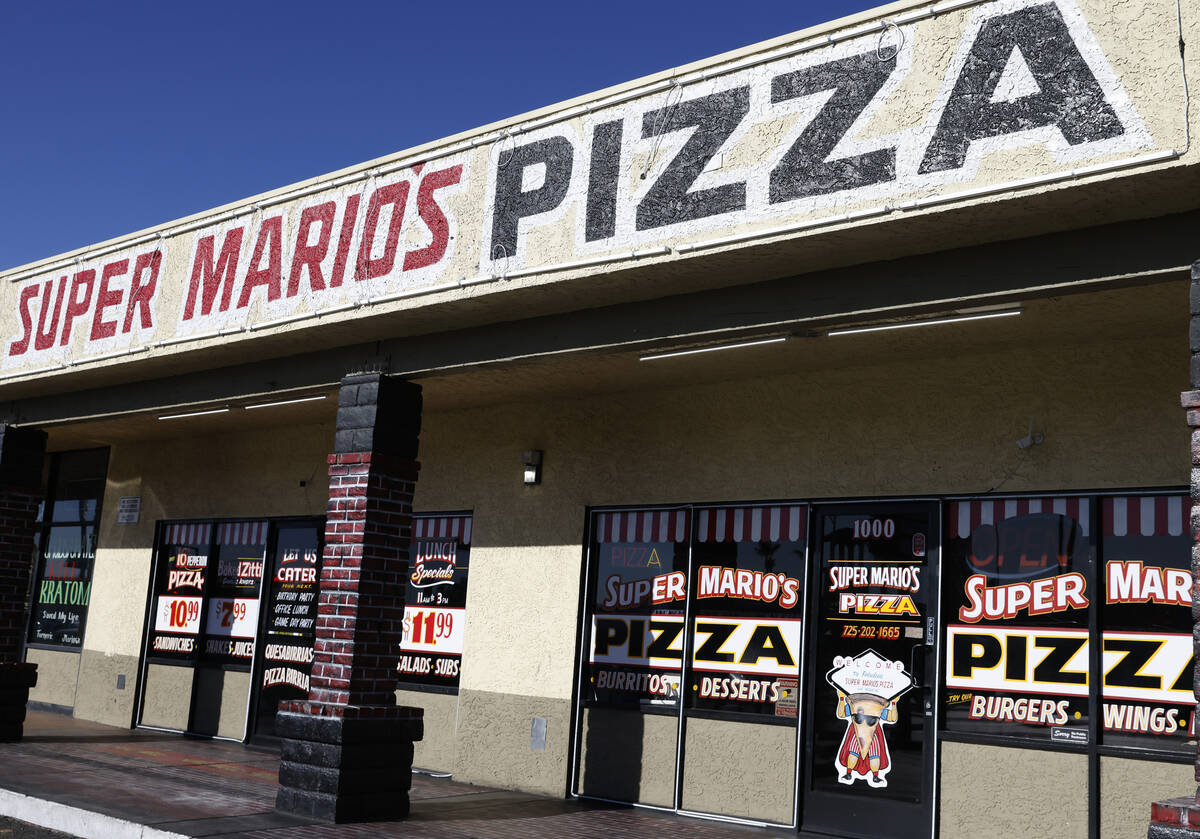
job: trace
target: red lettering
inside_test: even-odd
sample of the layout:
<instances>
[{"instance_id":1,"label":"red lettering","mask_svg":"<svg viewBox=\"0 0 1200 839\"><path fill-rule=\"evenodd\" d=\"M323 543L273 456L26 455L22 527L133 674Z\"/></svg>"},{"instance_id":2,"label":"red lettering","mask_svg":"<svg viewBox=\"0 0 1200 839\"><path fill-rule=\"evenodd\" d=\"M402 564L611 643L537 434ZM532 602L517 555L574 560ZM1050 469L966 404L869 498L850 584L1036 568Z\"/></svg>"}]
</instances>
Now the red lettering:
<instances>
[{"instance_id":1,"label":"red lettering","mask_svg":"<svg viewBox=\"0 0 1200 839\"><path fill-rule=\"evenodd\" d=\"M347 262L359 205L361 198L361 194L356 194L348 197L343 217L335 261L329 283L330 288L341 287Z\"/></svg>"},{"instance_id":2,"label":"red lettering","mask_svg":"<svg viewBox=\"0 0 1200 839\"><path fill-rule=\"evenodd\" d=\"M410 186L406 180L377 189L371 198L365 222L355 275L356 280L372 279L390 273L393 267L404 215L404 210ZM378 224L382 208L389 205L393 208L385 240L383 256L371 258Z\"/></svg>"},{"instance_id":3,"label":"red lettering","mask_svg":"<svg viewBox=\"0 0 1200 839\"><path fill-rule=\"evenodd\" d=\"M150 304L156 290L158 277L162 259L162 252L157 250L151 253L139 255L135 263L131 280L131 288L121 333L129 333L133 321L135 308L138 312L141 329L148 329L153 326ZM143 280L143 275L148 273L149 277Z\"/></svg>"},{"instance_id":4,"label":"red lettering","mask_svg":"<svg viewBox=\"0 0 1200 839\"><path fill-rule=\"evenodd\" d=\"M182 319L186 321L193 318L197 294L201 292L201 315L207 315L211 313L218 291L222 293L219 311L227 311L230 305L244 231L244 227L236 227L227 231L223 240L220 255L214 264L213 252L215 236L206 236L198 239L187 298Z\"/></svg>"},{"instance_id":5,"label":"red lettering","mask_svg":"<svg viewBox=\"0 0 1200 839\"><path fill-rule=\"evenodd\" d=\"M22 355L27 351L32 331L32 317L29 309L31 300L37 295L38 288L37 284L30 284L21 289L18 302L18 309L22 330L22 337L11 343L9 347L9 356L15 356Z\"/></svg>"},{"instance_id":6,"label":"red lettering","mask_svg":"<svg viewBox=\"0 0 1200 839\"><path fill-rule=\"evenodd\" d=\"M250 295L253 289L259 286L266 286L268 301L278 300L281 295L281 282L282 216L274 216L263 221L260 226L253 253L238 302L238 308L245 308L249 303ZM267 251L267 264L265 268L261 266L264 251Z\"/></svg>"},{"instance_id":7,"label":"red lettering","mask_svg":"<svg viewBox=\"0 0 1200 839\"><path fill-rule=\"evenodd\" d=\"M307 265L310 287L315 291L324 290L325 284L320 263L324 259L330 243L336 206L332 200L319 205L305 209L301 215L289 278L287 297L293 297L298 293L302 268ZM322 224L317 244L313 245L308 244L311 226L318 221Z\"/></svg>"},{"instance_id":8,"label":"red lettering","mask_svg":"<svg viewBox=\"0 0 1200 839\"><path fill-rule=\"evenodd\" d=\"M94 269L86 269L76 273L73 279L64 314L60 345L65 346L69 344L73 320L87 312L90 307L92 294L95 287L95 281L96 273ZM85 290L81 299L78 293L80 289Z\"/></svg>"},{"instance_id":9,"label":"red lettering","mask_svg":"<svg viewBox=\"0 0 1200 839\"><path fill-rule=\"evenodd\" d=\"M59 280L52 313L49 317L52 280L48 280L43 287L43 297L39 315L38 327L34 340L34 350L43 350L48 349L54 345L67 278L64 274Z\"/></svg>"},{"instance_id":10,"label":"red lettering","mask_svg":"<svg viewBox=\"0 0 1200 839\"><path fill-rule=\"evenodd\" d=\"M434 193L438 189L459 183L462 171L462 164L428 174L420 183L417 199L418 214L428 227L433 237L431 244L424 248L408 252L404 258L403 271L415 270L435 263L441 259L445 252L449 241L449 224L446 216L436 201Z\"/></svg>"},{"instance_id":11,"label":"red lettering","mask_svg":"<svg viewBox=\"0 0 1200 839\"><path fill-rule=\"evenodd\" d=\"M129 259L123 259L105 265L102 272L96 299L96 305L89 340L93 341L113 336L116 332L117 321L104 321L104 314L105 310L120 304L123 294L121 289L110 291L108 287L110 280L126 273L129 265Z\"/></svg>"}]
</instances>

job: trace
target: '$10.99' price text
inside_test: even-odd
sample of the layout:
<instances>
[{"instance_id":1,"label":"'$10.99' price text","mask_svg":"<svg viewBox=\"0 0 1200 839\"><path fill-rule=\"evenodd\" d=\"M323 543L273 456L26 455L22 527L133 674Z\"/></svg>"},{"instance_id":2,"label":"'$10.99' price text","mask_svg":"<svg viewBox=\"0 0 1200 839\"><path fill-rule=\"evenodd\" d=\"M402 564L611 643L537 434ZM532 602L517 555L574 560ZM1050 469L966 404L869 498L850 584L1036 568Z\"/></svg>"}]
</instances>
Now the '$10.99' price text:
<instances>
[{"instance_id":1,"label":"'$10.99' price text","mask_svg":"<svg viewBox=\"0 0 1200 839\"><path fill-rule=\"evenodd\" d=\"M195 632L198 628L201 605L199 598L177 598L161 601L161 612L158 622L158 628L169 631Z\"/></svg>"}]
</instances>

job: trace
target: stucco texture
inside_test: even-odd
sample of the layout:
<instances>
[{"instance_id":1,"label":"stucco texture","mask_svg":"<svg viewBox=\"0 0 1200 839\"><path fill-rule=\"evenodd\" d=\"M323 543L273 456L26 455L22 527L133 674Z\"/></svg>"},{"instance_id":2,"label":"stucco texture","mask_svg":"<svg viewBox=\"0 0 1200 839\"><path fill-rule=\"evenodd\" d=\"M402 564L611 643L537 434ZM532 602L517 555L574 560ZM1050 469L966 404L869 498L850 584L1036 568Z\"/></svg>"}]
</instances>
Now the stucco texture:
<instances>
[{"instance_id":1,"label":"stucco texture","mask_svg":"<svg viewBox=\"0 0 1200 839\"><path fill-rule=\"evenodd\" d=\"M1193 795L1196 790L1195 768L1189 763L1172 763L1111 757L1100 758L1101 774L1101 793L1100 834L1103 839L1145 839L1150 815L1150 803L1176 797Z\"/></svg>"},{"instance_id":2,"label":"stucco texture","mask_svg":"<svg viewBox=\"0 0 1200 839\"><path fill-rule=\"evenodd\" d=\"M586 508L597 505L979 493L1187 485L1188 433L1177 402L1187 381L1186 282L1030 305L1027 326L979 327L968 325L832 339L826 345L797 342L780 363L750 349L740 364L698 357L662 362L659 387L582 394L533 397L514 403L426 413L421 442L422 471L416 494L417 510L474 510L471 576L462 681L473 702L460 708L455 777L482 783L508 775L512 752L528 747L514 719L512 747L496 740L478 741L465 733L484 724L493 700L508 714L512 695L569 698L573 691ZM542 485L527 488L521 484L520 453L532 447L546 452ZM1028 449L1017 448L1032 420L1045 442ZM810 360L838 340L843 355ZM702 381L714 368L728 374L729 380ZM770 373L772 363L791 364L794 372ZM434 380L428 390L433 407L441 385ZM593 772L591 788L604 786Z\"/></svg>"},{"instance_id":3,"label":"stucco texture","mask_svg":"<svg viewBox=\"0 0 1200 839\"><path fill-rule=\"evenodd\" d=\"M795 763L797 729L793 726L773 725L689 718L686 729L681 807L687 810L733 816L785 824L792 824L796 789Z\"/></svg>"},{"instance_id":4,"label":"stucco texture","mask_svg":"<svg viewBox=\"0 0 1200 839\"><path fill-rule=\"evenodd\" d=\"M38 665L38 683L30 690L29 701L70 708L75 704L77 679L80 666L80 657L79 653L53 650L27 649L25 660Z\"/></svg>"},{"instance_id":5,"label":"stucco texture","mask_svg":"<svg viewBox=\"0 0 1200 839\"><path fill-rule=\"evenodd\" d=\"M165 519L307 515L324 515L329 486L324 461L334 433L328 425L268 429L210 437L175 436L135 443L122 443L112 446L83 652L83 670L88 686L75 704L77 717L113 724L129 725L137 698L138 667L153 554L155 522ZM178 708L157 706L160 701L172 706L190 701L190 691L182 698L174 691L147 690L143 722L175 729L186 727L186 706L181 725ZM222 720L213 727L224 736L242 738L248 679L230 679L226 691L241 691L240 699L231 695L222 703ZM143 504L138 524L117 524L118 500L123 496L140 496ZM118 690L116 675L126 674L126 688Z\"/></svg>"},{"instance_id":6,"label":"stucco texture","mask_svg":"<svg viewBox=\"0 0 1200 839\"><path fill-rule=\"evenodd\" d=\"M424 735L422 740L414 744L414 767L441 773L453 773L456 765L457 717L459 700L458 696L420 691L397 690L396 695L398 705L422 708L424 713Z\"/></svg>"},{"instance_id":7,"label":"stucco texture","mask_svg":"<svg viewBox=\"0 0 1200 839\"><path fill-rule=\"evenodd\" d=\"M579 750L578 793L616 801L644 803L664 807L674 807L676 770L676 747L678 736L678 718L673 715L645 714L635 711L597 707L584 710Z\"/></svg>"},{"instance_id":8,"label":"stucco texture","mask_svg":"<svg viewBox=\"0 0 1200 839\"><path fill-rule=\"evenodd\" d=\"M1063 839L1085 839L1087 835L1087 757L1082 755L947 742L942 744L940 775L940 836L947 837L994 836L1009 839L1044 839L1051 836ZM1148 819L1148 798L1143 804L1143 837Z\"/></svg>"}]
</instances>

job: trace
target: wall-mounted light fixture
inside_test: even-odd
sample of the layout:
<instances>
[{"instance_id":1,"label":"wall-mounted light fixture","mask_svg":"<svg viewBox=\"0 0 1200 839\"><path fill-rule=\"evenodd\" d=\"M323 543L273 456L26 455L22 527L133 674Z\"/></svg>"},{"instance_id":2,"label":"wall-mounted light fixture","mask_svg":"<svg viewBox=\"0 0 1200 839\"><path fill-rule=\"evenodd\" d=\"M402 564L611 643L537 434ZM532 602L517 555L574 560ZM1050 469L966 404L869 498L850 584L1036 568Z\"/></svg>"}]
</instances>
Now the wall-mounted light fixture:
<instances>
[{"instance_id":1,"label":"wall-mounted light fixture","mask_svg":"<svg viewBox=\"0 0 1200 839\"><path fill-rule=\"evenodd\" d=\"M542 450L527 450L522 453L523 477L523 481L526 486L537 485L541 483L543 452Z\"/></svg>"},{"instance_id":2,"label":"wall-mounted light fixture","mask_svg":"<svg viewBox=\"0 0 1200 839\"><path fill-rule=\"evenodd\" d=\"M1021 308L1006 310L990 311L901 321L881 324L832 329L827 332L828 336L844 335L919 327L1015 316L1024 313Z\"/></svg>"}]
</instances>

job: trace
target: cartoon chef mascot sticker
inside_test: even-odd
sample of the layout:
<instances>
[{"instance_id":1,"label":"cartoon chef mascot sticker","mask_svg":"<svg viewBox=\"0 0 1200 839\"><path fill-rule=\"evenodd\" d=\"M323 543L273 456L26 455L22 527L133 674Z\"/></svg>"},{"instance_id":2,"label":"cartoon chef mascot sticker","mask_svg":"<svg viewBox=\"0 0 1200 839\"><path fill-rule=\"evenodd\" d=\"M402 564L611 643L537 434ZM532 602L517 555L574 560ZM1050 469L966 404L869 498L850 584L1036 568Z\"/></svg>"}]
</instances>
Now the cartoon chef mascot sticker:
<instances>
[{"instance_id":1,"label":"cartoon chef mascot sticker","mask_svg":"<svg viewBox=\"0 0 1200 839\"><path fill-rule=\"evenodd\" d=\"M836 716L847 721L846 732L834 761L840 783L851 785L862 778L873 788L887 787L887 775L890 769L890 757L883 726L895 723L898 715L897 698L912 687L912 680L901 662L884 659L871 650L855 656L838 656L834 658L834 667L827 674L826 679L838 693Z\"/></svg>"}]
</instances>

